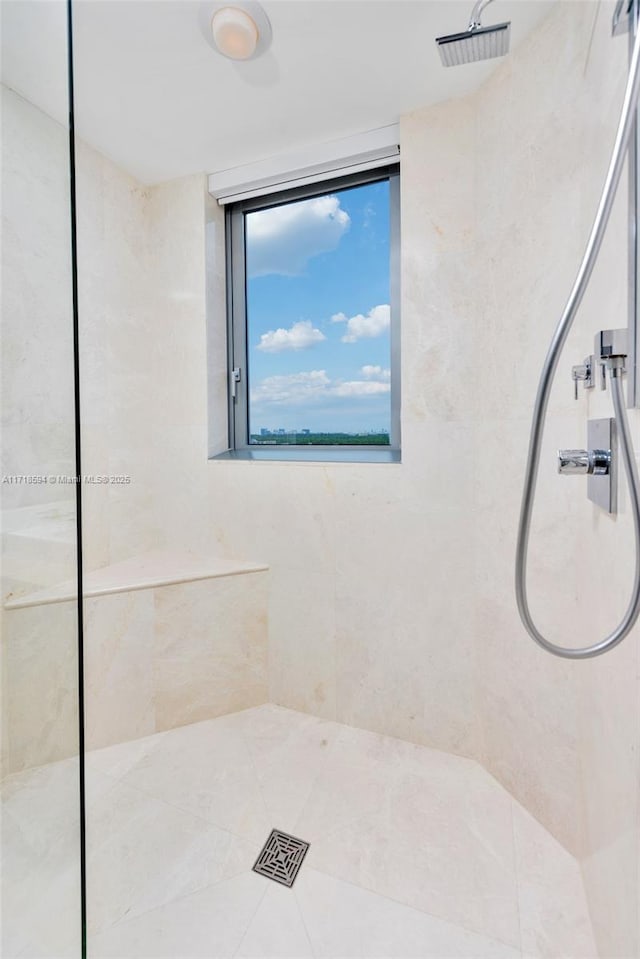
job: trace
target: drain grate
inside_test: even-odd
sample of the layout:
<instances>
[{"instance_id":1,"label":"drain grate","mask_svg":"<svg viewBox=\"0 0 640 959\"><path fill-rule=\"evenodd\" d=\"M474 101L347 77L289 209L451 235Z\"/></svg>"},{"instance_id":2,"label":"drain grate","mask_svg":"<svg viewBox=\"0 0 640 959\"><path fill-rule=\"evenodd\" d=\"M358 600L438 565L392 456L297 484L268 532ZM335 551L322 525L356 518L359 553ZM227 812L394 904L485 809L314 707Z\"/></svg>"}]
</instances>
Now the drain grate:
<instances>
[{"instance_id":1,"label":"drain grate","mask_svg":"<svg viewBox=\"0 0 640 959\"><path fill-rule=\"evenodd\" d=\"M258 858L253 867L254 871L288 887L292 886L298 874L310 844L277 829L273 829Z\"/></svg>"}]
</instances>

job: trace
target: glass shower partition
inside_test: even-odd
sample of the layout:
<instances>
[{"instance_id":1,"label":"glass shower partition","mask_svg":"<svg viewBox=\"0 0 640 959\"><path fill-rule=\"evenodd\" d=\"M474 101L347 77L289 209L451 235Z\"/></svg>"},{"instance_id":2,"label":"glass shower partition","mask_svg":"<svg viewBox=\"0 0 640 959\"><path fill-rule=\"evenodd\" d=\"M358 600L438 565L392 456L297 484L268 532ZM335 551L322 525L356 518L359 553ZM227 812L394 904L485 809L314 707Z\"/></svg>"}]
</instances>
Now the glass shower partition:
<instances>
[{"instance_id":1,"label":"glass shower partition","mask_svg":"<svg viewBox=\"0 0 640 959\"><path fill-rule=\"evenodd\" d=\"M77 472L73 277L67 4L61 0L28 2L2 2L2 716L2 955L6 958L32 956L79 957L82 953L82 825L80 775L81 736L78 577Z\"/></svg>"}]
</instances>

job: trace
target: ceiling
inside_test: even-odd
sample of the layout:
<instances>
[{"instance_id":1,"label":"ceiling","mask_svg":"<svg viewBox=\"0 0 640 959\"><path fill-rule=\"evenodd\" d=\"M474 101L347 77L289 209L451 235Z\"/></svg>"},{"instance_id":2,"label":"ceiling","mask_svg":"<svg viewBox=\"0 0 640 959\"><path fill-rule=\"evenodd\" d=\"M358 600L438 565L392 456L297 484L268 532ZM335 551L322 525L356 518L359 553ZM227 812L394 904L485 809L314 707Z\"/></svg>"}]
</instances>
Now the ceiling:
<instances>
[{"instance_id":1,"label":"ceiling","mask_svg":"<svg viewBox=\"0 0 640 959\"><path fill-rule=\"evenodd\" d=\"M200 28L200 3L192 0L74 0L74 30L76 126L80 136L144 183L155 183L196 172L213 172L393 123L404 113L416 108L471 92L496 68L499 60L443 69L433 40L436 36L465 29L472 3L461 0L263 0L274 33L271 48L259 59L236 64L219 56L206 42ZM61 0L2 0L2 82L63 123L66 118L65 5ZM550 11L552 0L501 0L484 12L483 23L512 19L512 50Z\"/></svg>"}]
</instances>

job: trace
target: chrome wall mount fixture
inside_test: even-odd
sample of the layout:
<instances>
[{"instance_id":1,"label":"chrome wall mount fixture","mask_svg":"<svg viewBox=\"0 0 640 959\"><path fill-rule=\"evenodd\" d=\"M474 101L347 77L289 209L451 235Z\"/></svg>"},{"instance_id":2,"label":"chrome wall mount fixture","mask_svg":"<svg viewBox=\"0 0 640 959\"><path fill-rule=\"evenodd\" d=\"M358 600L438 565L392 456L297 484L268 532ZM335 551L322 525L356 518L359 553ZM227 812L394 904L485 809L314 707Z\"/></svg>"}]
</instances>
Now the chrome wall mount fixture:
<instances>
[{"instance_id":1,"label":"chrome wall mount fixture","mask_svg":"<svg viewBox=\"0 0 640 959\"><path fill-rule=\"evenodd\" d=\"M595 371L595 363L593 355L584 359L582 364L573 365L571 372L571 376L574 383L574 399L578 400L578 383L582 381L585 389L592 389L595 385L594 377Z\"/></svg>"},{"instance_id":2,"label":"chrome wall mount fixture","mask_svg":"<svg viewBox=\"0 0 640 959\"><path fill-rule=\"evenodd\" d=\"M614 37L622 35L630 31L630 21L633 16L634 0L617 0L612 22L612 34Z\"/></svg>"},{"instance_id":3,"label":"chrome wall mount fixture","mask_svg":"<svg viewBox=\"0 0 640 959\"><path fill-rule=\"evenodd\" d=\"M471 13L467 30L459 33L438 37L435 41L444 66L449 67L485 60L506 55L509 51L510 39L510 21L483 27L481 21L482 11L494 0L477 0Z\"/></svg>"},{"instance_id":4,"label":"chrome wall mount fixture","mask_svg":"<svg viewBox=\"0 0 640 959\"><path fill-rule=\"evenodd\" d=\"M563 475L587 475L587 495L593 503L611 515L617 511L617 460L615 418L610 418L588 420L587 450L558 450L558 472Z\"/></svg>"},{"instance_id":5,"label":"chrome wall mount fixture","mask_svg":"<svg viewBox=\"0 0 640 959\"><path fill-rule=\"evenodd\" d=\"M587 443L591 447L595 447L604 452L607 458L607 466L606 470L595 469L587 478L587 491L589 499L596 505L610 514L615 514L617 510L617 480L618 462L617 453L616 422L615 418L601 418L588 421Z\"/></svg>"},{"instance_id":6,"label":"chrome wall mount fixture","mask_svg":"<svg viewBox=\"0 0 640 959\"><path fill-rule=\"evenodd\" d=\"M558 470L559 474L580 475L609 475L612 461L612 449L590 449L586 450L562 449L558 451Z\"/></svg>"},{"instance_id":7,"label":"chrome wall mount fixture","mask_svg":"<svg viewBox=\"0 0 640 959\"><path fill-rule=\"evenodd\" d=\"M618 330L602 331L596 338L595 363L603 368L610 386L622 459L629 489L630 511L635 537L635 568L630 600L621 620L609 635L592 645L579 648L568 648L554 643L541 634L533 620L529 606L526 583L528 546L543 432L551 389L561 353L588 285L601 248L623 169L629 154L631 168L637 160L638 104L640 93L640 39L639 18L640 0L628 0L627 19L633 38L630 67L613 150L598 206L583 258L563 312L555 331L544 362L534 406L518 532L515 569L515 590L520 617L530 636L546 651L563 658L584 659L597 656L615 647L626 637L640 616L640 484L622 383L625 366L633 367L626 350L632 354L637 333L638 239L635 229L629 261L629 281L630 311L629 338L623 337ZM637 191L630 189L630 222L636 222ZM633 374L629 377L630 403L633 403ZM593 379L594 360L589 358L590 371L589 376ZM572 375L575 383L588 377L580 375ZM594 448L607 448L606 444L594 444ZM637 177L632 177L631 186L637 185ZM608 448L613 451L615 445L610 441ZM620 30L621 16L616 27Z\"/></svg>"}]
</instances>

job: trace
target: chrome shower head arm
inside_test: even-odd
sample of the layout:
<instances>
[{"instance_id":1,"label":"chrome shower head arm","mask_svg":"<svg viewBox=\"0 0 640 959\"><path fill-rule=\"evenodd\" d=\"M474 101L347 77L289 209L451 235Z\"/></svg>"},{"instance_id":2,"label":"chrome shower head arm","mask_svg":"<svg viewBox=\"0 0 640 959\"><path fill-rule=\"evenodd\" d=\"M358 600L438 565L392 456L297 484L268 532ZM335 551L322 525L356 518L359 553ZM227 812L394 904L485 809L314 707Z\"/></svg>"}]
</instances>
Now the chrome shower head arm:
<instances>
[{"instance_id":1,"label":"chrome shower head arm","mask_svg":"<svg viewBox=\"0 0 640 959\"><path fill-rule=\"evenodd\" d=\"M483 11L493 0L477 0L471 13L468 30L472 31L481 27L481 15Z\"/></svg>"}]
</instances>

